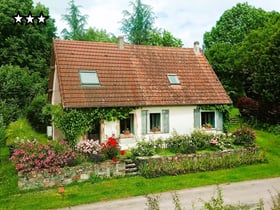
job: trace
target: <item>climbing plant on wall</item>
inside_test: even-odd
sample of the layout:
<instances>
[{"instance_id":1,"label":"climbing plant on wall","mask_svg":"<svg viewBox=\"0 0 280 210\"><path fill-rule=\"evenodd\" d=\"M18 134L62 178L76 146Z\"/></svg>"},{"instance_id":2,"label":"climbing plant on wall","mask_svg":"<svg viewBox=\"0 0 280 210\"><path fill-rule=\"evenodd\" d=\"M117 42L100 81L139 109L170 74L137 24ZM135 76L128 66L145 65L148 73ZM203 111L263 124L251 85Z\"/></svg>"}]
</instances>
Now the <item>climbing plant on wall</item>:
<instances>
[{"instance_id":1,"label":"climbing plant on wall","mask_svg":"<svg viewBox=\"0 0 280 210\"><path fill-rule=\"evenodd\" d=\"M95 122L100 122L100 120L114 121L119 119L123 119L128 118L129 114L135 107L116 107L86 108L82 109L68 108L63 109L62 105L52 105L48 104L48 105L44 107L44 114L52 114L52 120L56 128L60 129L71 146L74 146L78 137L82 135L86 132L90 130L92 126Z\"/></svg>"},{"instance_id":2,"label":"climbing plant on wall","mask_svg":"<svg viewBox=\"0 0 280 210\"><path fill-rule=\"evenodd\" d=\"M230 120L230 112L232 108L232 105L199 105L198 108L202 110L210 110L217 111L221 113L222 113L223 117L223 129L226 133L228 131L230 124L229 126Z\"/></svg>"}]
</instances>

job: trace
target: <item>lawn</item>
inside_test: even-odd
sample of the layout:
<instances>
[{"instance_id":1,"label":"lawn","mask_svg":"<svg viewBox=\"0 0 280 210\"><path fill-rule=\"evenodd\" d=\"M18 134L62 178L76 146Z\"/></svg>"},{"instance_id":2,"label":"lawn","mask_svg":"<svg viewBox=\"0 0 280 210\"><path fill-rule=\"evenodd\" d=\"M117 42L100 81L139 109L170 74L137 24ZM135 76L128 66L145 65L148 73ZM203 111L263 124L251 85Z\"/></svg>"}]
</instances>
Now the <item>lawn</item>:
<instances>
[{"instance_id":1,"label":"lawn","mask_svg":"<svg viewBox=\"0 0 280 210\"><path fill-rule=\"evenodd\" d=\"M38 191L19 192L16 187L17 183L17 176L13 167L2 157L1 161L0 176L0 209L49 209L100 201L109 200L153 193L157 193L166 191L170 191L207 185L241 181L246 180L266 178L280 176L280 165L279 167L280 158L279 154L280 148L280 137L263 131L256 131L257 137L257 143L266 153L269 163L246 166L230 169L207 172L196 173L176 176L168 176L150 179L146 179L140 176L120 178L106 180L102 180L93 177L90 181L65 187L65 191L64 195L59 194L56 188L46 190ZM0 156L6 153L5 149L1 149Z\"/></svg>"}]
</instances>

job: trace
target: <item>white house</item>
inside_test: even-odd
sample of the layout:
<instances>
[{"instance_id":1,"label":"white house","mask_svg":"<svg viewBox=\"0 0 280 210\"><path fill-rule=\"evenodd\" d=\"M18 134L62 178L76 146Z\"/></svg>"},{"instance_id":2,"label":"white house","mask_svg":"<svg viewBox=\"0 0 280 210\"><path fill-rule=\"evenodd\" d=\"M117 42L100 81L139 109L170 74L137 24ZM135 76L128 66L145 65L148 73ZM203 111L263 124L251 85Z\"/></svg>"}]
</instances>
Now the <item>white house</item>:
<instances>
[{"instance_id":1,"label":"white house","mask_svg":"<svg viewBox=\"0 0 280 210\"><path fill-rule=\"evenodd\" d=\"M196 41L194 48L181 48L146 46L126 44L119 38L119 44L60 40L54 40L49 87L49 101L53 104L61 103L64 108L112 107L138 107L129 114L129 119L113 121L102 120L97 127L87 134L90 138L93 134L102 141L113 135L119 138L122 145L128 147L134 144L136 139L145 139L170 136L174 132L181 134L189 134L196 128L200 129L207 125L211 125L211 131L222 131L223 125L222 114L216 111L198 109L199 105L231 104L231 100L225 91L210 65L198 46ZM53 136L57 137L56 129L53 129Z\"/></svg>"}]
</instances>

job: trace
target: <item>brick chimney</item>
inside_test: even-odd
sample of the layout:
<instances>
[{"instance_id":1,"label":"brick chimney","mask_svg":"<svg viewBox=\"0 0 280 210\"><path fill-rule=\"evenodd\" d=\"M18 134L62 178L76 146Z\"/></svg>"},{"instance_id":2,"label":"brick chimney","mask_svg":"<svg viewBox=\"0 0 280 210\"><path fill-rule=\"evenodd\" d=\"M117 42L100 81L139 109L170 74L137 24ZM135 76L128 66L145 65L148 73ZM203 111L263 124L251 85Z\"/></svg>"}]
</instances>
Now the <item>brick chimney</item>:
<instances>
[{"instance_id":1,"label":"brick chimney","mask_svg":"<svg viewBox=\"0 0 280 210\"><path fill-rule=\"evenodd\" d=\"M124 48L124 37L123 36L119 36L118 39L118 48L121 50L125 49Z\"/></svg>"},{"instance_id":2,"label":"brick chimney","mask_svg":"<svg viewBox=\"0 0 280 210\"><path fill-rule=\"evenodd\" d=\"M194 51L195 55L201 55L201 50L199 46L199 42L197 41L195 41L194 44Z\"/></svg>"}]
</instances>

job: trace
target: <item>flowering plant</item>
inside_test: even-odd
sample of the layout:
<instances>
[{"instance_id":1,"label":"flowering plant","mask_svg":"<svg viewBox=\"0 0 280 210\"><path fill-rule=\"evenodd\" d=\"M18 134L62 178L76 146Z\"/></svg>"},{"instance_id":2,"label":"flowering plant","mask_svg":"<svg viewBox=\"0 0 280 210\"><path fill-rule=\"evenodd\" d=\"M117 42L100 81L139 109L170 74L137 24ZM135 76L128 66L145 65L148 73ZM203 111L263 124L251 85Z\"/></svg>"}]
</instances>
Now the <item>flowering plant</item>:
<instances>
[{"instance_id":1,"label":"flowering plant","mask_svg":"<svg viewBox=\"0 0 280 210\"><path fill-rule=\"evenodd\" d=\"M91 139L91 140L88 139L84 141L80 141L76 146L76 150L81 153L85 155L88 159L95 161L97 161L102 160L101 153L102 155L103 146L98 142L100 141L96 140Z\"/></svg>"},{"instance_id":2,"label":"flowering plant","mask_svg":"<svg viewBox=\"0 0 280 210\"><path fill-rule=\"evenodd\" d=\"M44 144L37 142L32 142L28 141L20 144L14 151L10 159L10 160L16 164L16 170L22 173L26 173L34 170L47 169L51 172L56 172L60 170L60 168L73 163L76 157L76 153L69 147L65 141L62 141L57 144Z\"/></svg>"},{"instance_id":3,"label":"flowering plant","mask_svg":"<svg viewBox=\"0 0 280 210\"><path fill-rule=\"evenodd\" d=\"M107 142L100 144L103 146L103 150L102 150L104 155L109 159L111 159L115 162L117 161L117 157L120 153L120 147L117 141L114 137L110 137L107 141Z\"/></svg>"}]
</instances>

